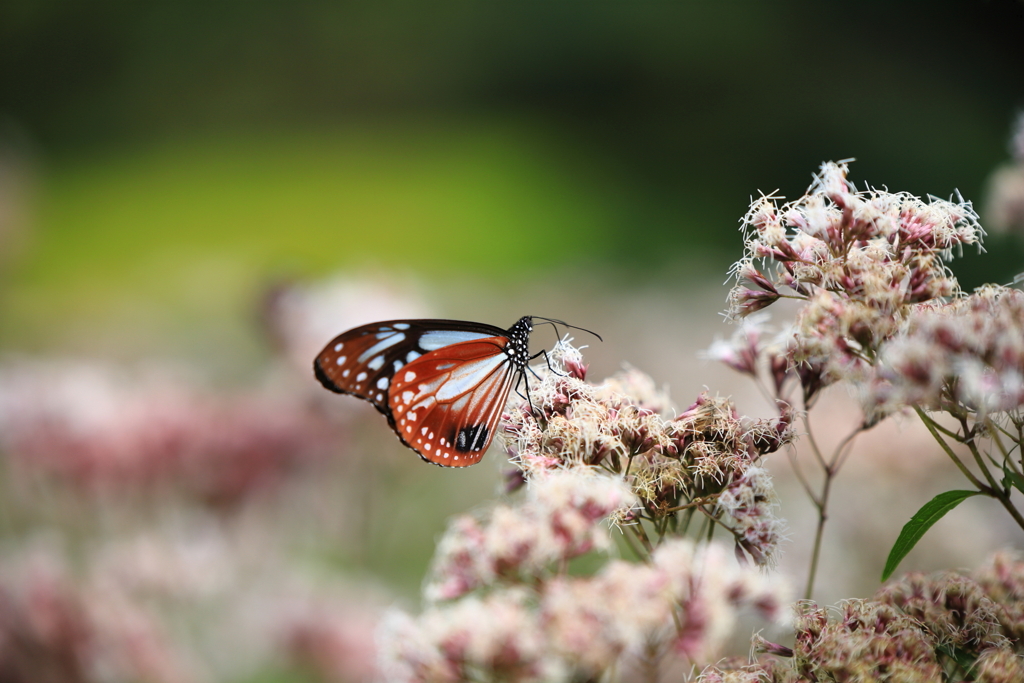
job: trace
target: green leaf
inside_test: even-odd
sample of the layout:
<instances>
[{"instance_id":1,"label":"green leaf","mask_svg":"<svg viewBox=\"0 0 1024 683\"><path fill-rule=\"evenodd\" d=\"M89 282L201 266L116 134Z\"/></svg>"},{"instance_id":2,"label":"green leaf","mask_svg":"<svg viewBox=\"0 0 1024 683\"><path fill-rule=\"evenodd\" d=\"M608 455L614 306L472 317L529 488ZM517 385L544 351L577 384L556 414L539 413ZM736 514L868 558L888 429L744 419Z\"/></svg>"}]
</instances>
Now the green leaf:
<instances>
[{"instance_id":1,"label":"green leaf","mask_svg":"<svg viewBox=\"0 0 1024 683\"><path fill-rule=\"evenodd\" d=\"M936 651L952 660L960 669L965 675L969 675L975 667L978 657L975 655L963 649L948 644L946 645L940 645L936 647ZM959 678L955 680L963 680Z\"/></svg>"},{"instance_id":2,"label":"green leaf","mask_svg":"<svg viewBox=\"0 0 1024 683\"><path fill-rule=\"evenodd\" d=\"M889 578L903 559L909 553L930 527L965 499L981 493L977 491L954 490L939 494L921 508L905 525L889 554L881 579L883 582Z\"/></svg>"},{"instance_id":3,"label":"green leaf","mask_svg":"<svg viewBox=\"0 0 1024 683\"><path fill-rule=\"evenodd\" d=\"M1004 463L1003 468L1004 477L1002 482L1005 488L1011 485L1019 491L1024 492L1024 477L1012 470Z\"/></svg>"}]
</instances>

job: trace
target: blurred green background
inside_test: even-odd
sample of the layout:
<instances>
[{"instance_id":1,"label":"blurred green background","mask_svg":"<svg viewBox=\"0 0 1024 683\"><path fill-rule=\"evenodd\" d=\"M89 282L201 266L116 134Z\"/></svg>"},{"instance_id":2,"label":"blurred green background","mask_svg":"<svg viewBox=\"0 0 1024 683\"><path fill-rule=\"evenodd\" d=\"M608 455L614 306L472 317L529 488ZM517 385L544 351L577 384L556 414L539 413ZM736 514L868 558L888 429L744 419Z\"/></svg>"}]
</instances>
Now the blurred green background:
<instances>
[{"instance_id":1,"label":"blurred green background","mask_svg":"<svg viewBox=\"0 0 1024 683\"><path fill-rule=\"evenodd\" d=\"M266 277L315 277L349 265L413 270L433 282L469 275L509 284L561 267L617 268L623 283L671 277L689 258L722 271L739 253L737 221L757 191L798 195L822 160L855 157L853 180L944 198L956 190L979 203L988 173L1007 157L1007 137L1024 86L1024 5L1017 1L914 3L725 2L477 3L76 3L10 0L0 7L0 136L8 163L31 179L23 219L5 235L0 342L26 349L65 348L55 329L123 322L124 310L157 308L185 316L219 316L218 300L249 295ZM966 285L1011 276L1021 261L1020 244L1010 241L977 268L972 260L957 265Z\"/></svg>"},{"instance_id":2,"label":"blurred green background","mask_svg":"<svg viewBox=\"0 0 1024 683\"><path fill-rule=\"evenodd\" d=\"M431 314L507 325L523 314L553 316L599 330L607 340L592 351L599 379L628 360L672 386L684 406L709 380L693 378L693 349L705 347L720 328L726 270L742 254L738 221L758 191L799 196L822 161L855 158L850 177L857 183L946 198L958 190L980 207L990 172L1007 160L1011 125L1024 101L1024 4L1018 0L836 3L787 0L772 2L191 2L151 3L10 0L0 3L0 355L84 355L132 362L152 356L185 358L229 385L257 383L274 352L256 326L261 299L278 282L314 282L341 271L424 291ZM310 553L379 580L412 599L445 518L493 494L497 465L460 475L422 465L396 443L377 414L353 413L376 430L357 447L394 458L345 475L372 477L354 506L362 510L361 544ZM1007 282L1024 268L1024 248L1016 236L992 235L984 258L972 254L952 264L966 289L987 281ZM331 544L341 521L317 520ZM873 564L856 590L871 591L877 576ZM852 597L848 583L823 598ZM264 680L260 674L233 674L236 680Z\"/></svg>"}]
</instances>

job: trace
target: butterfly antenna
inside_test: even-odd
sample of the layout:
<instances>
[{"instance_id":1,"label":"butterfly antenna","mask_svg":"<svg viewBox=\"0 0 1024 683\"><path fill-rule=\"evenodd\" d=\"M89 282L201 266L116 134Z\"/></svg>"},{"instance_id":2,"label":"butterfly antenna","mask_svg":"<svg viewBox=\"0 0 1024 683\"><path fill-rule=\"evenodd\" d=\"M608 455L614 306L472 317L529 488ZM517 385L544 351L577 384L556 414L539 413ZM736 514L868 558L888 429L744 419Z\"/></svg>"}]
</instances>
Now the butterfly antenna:
<instances>
[{"instance_id":1,"label":"butterfly antenna","mask_svg":"<svg viewBox=\"0 0 1024 683\"><path fill-rule=\"evenodd\" d=\"M567 328L576 329L592 335L603 341L602 337L598 334L588 329L569 324L561 320L548 318L539 316L530 316L532 320L537 320L547 324L551 324L554 329L559 340L561 339L558 329L558 325L562 325ZM550 358L545 350L541 350L528 359L533 360L543 355L548 370L556 375L567 376L553 368L551 364ZM532 367L527 366L528 370L540 379Z\"/></svg>"},{"instance_id":2,"label":"butterfly antenna","mask_svg":"<svg viewBox=\"0 0 1024 683\"><path fill-rule=\"evenodd\" d=\"M569 324L561 320L548 318L537 316L530 316L534 320L538 320L544 323L552 324L552 325L558 335L557 325L562 325L568 328L575 329L585 332L592 335L598 339L598 340L603 342L603 338L598 334L588 329Z\"/></svg>"}]
</instances>

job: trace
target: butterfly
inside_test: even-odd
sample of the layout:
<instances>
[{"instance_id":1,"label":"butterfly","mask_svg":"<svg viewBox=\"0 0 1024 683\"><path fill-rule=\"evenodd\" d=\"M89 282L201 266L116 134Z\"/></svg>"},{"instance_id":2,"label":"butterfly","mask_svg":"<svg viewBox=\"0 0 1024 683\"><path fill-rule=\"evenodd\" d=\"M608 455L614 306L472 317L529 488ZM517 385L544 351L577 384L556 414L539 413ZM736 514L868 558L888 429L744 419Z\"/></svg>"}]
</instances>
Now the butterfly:
<instances>
[{"instance_id":1,"label":"butterfly","mask_svg":"<svg viewBox=\"0 0 1024 683\"><path fill-rule=\"evenodd\" d=\"M386 321L368 324L344 332L328 343L314 361L314 375L327 390L365 399L384 415L400 440L427 461L446 467L464 467L478 463L492 440L512 386L525 378L529 362L547 352L529 355L529 340L534 320L574 327L557 320L525 315L507 330L483 323L439 319Z\"/></svg>"}]
</instances>

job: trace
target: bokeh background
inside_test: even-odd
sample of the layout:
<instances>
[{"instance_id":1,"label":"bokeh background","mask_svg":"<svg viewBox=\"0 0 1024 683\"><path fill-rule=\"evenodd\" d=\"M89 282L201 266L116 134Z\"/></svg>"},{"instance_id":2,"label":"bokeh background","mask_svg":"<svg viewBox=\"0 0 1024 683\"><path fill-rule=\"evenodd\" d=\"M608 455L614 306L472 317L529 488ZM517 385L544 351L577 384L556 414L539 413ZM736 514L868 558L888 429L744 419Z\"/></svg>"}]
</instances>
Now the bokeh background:
<instances>
[{"instance_id":1,"label":"bokeh background","mask_svg":"<svg viewBox=\"0 0 1024 683\"><path fill-rule=\"evenodd\" d=\"M603 344L579 334L598 379L628 363L649 373L685 408L702 389L735 397L744 413L764 416L768 409L745 382L698 358L697 351L732 331L722 321L727 267L741 255L738 221L757 192L799 196L822 161L851 158L854 182L982 203L992 171L1008 161L1010 128L1024 100L1024 3L1006 0L911 3L721 2L329 3L325 2L143 3L8 0L0 5L0 450L0 628L25 651L0 650L0 680L351 681L370 677L374 615L394 600L415 607L419 583L446 518L494 497L502 478L499 448L468 473L429 468L400 446L371 408L321 391L307 371L313 355L335 334L364 321L401 316L441 316L509 325L523 313L561 318L602 333ZM865 440L841 482L818 598L824 602L870 594L898 526L934 494L957 485L955 474L909 421ZM988 503L969 501L906 561L909 569L974 566L991 547L1020 542ZM984 255L969 253L952 264L964 287L1009 280L1024 268L1024 241L1012 234L991 234ZM782 569L801 581L810 547L811 512L781 457L774 463L793 540ZM823 411L823 432L839 435L853 411L840 392ZM540 329L534 348L555 340Z\"/></svg>"}]
</instances>

